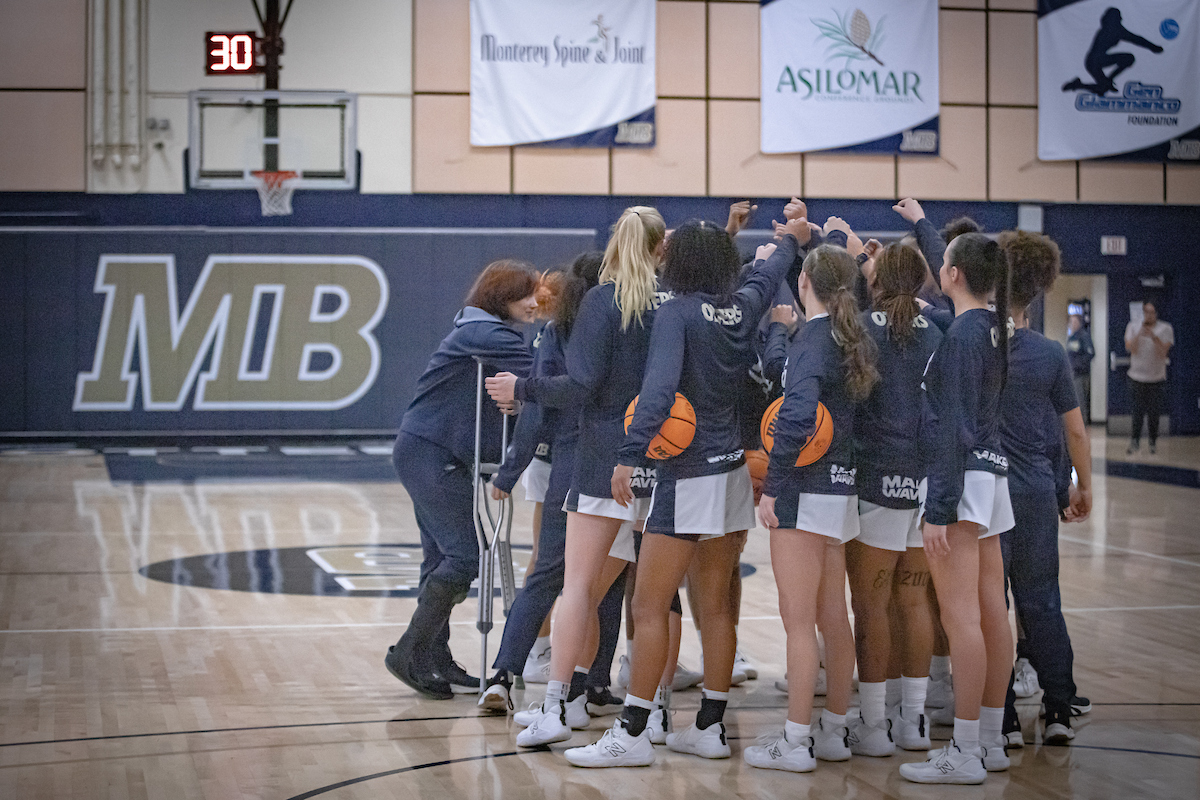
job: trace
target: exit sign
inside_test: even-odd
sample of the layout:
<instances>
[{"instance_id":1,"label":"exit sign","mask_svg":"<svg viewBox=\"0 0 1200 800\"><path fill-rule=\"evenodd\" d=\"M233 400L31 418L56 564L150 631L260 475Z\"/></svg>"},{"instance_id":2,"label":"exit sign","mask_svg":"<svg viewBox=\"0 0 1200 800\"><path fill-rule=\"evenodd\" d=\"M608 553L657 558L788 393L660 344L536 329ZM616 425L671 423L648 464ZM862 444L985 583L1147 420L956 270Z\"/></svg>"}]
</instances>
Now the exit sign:
<instances>
[{"instance_id":1,"label":"exit sign","mask_svg":"<svg viewBox=\"0 0 1200 800\"><path fill-rule=\"evenodd\" d=\"M1127 240L1125 236L1103 236L1101 239L1100 250L1102 255L1117 256L1125 256L1127 253Z\"/></svg>"}]
</instances>

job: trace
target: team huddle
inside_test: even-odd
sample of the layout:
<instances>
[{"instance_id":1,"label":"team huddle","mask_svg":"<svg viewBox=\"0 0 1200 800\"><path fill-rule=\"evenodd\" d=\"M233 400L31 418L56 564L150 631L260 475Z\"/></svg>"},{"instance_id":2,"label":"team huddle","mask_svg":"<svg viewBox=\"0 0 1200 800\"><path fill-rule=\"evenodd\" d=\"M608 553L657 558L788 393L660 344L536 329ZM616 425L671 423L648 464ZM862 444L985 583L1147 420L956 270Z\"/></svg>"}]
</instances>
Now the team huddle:
<instances>
[{"instance_id":1,"label":"team huddle","mask_svg":"<svg viewBox=\"0 0 1200 800\"><path fill-rule=\"evenodd\" d=\"M449 610L466 595L476 562L470 468L475 431L462 431L463 405L474 404L474 357L483 361L493 406L485 417L480 442L499 438L500 413L519 415L510 453L483 453L503 465L493 481L493 497L505 497L520 480L540 504L538 552L508 618L493 677L483 680L479 706L503 714L554 606L544 701L514 716L523 748L565 742L593 716L621 712L596 743L565 750L566 761L580 767L650 766L658 745L708 759L732 756L723 721L731 685L747 676L736 633L741 594L739 556L757 519L770 533L770 552L786 639L788 710L782 729L741 752L753 767L806 773L825 762L929 749L929 760L901 764L900 775L914 782L976 784L1010 764L1005 747L1021 746L1007 600L1011 588L1023 637L1016 653L1036 670L1044 690L1045 742L1072 739L1071 716L1089 708L1074 692L1071 648L1057 594L1057 523L1085 519L1090 510L1090 452L1064 348L1029 329L1026 310L1058 276L1059 248L1040 233L1006 232L992 240L967 219L940 233L911 198L895 206L914 232L896 243L865 242L838 216L816 225L795 197L767 243L744 265L732 240L754 208L734 203L726 226L692 219L670 232L656 209L638 205L622 213L604 254L585 254L550 282L519 262L496 262L485 270L420 382L396 444L395 463L416 510L425 555L417 612L385 661L391 673L428 697L449 698L456 687L479 691L482 683L453 662L447 642ZM676 730L670 709L678 668L680 589L685 583L703 651L703 699L694 723ZM626 697L614 698L607 684L626 594L629 599ZM546 322L531 351L513 325L537 317L540 299ZM930 721L954 725L947 746L931 751ZM817 682L824 683L825 707L813 721ZM849 707L857 663L859 706ZM844 592L848 578L854 617L852 630Z\"/></svg>"}]
</instances>

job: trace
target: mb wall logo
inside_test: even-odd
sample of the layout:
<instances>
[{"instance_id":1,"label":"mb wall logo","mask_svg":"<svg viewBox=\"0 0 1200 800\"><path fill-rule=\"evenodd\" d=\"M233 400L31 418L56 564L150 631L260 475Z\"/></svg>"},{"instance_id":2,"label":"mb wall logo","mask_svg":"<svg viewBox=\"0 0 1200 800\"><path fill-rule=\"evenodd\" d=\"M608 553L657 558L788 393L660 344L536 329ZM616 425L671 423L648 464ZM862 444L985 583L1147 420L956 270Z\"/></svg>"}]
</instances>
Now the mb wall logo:
<instances>
[{"instance_id":1,"label":"mb wall logo","mask_svg":"<svg viewBox=\"0 0 1200 800\"><path fill-rule=\"evenodd\" d=\"M842 149L866 152L938 153L938 54L937 3L933 0L910 1L899 14L895 4L880 0L859 0L852 5L832 6L821 0L767 0L762 3L762 151L771 153Z\"/></svg>"},{"instance_id":2,"label":"mb wall logo","mask_svg":"<svg viewBox=\"0 0 1200 800\"><path fill-rule=\"evenodd\" d=\"M181 309L174 257L167 255L105 255L100 258L94 290L106 297L91 370L78 374L73 408L77 411L125 411L133 409L140 389L142 408L151 411L179 411L194 390L193 408L200 410L337 410L351 405L372 387L380 367L380 347L373 333L388 302L388 283L378 264L362 257L324 256L210 256Z\"/></svg>"},{"instance_id":3,"label":"mb wall logo","mask_svg":"<svg viewBox=\"0 0 1200 800\"><path fill-rule=\"evenodd\" d=\"M1039 157L1046 160L1113 157L1125 160L1156 161L1200 160L1200 41L1200 4L1193 0L1144 0L1114 3L1108 0L1044 0L1039 4Z\"/></svg>"}]
</instances>

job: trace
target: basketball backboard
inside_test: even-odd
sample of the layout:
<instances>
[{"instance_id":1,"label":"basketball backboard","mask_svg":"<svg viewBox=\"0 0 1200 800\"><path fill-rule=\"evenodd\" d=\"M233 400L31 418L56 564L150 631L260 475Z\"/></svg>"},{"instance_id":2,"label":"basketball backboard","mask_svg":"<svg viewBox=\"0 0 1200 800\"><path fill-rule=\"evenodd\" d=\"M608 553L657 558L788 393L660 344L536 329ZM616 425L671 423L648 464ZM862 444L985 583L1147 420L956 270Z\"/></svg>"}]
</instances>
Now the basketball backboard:
<instances>
[{"instance_id":1,"label":"basketball backboard","mask_svg":"<svg viewBox=\"0 0 1200 800\"><path fill-rule=\"evenodd\" d=\"M297 172L296 189L353 189L356 185L356 95L345 92L229 90L206 90L189 92L189 186L201 189L239 189L255 187L253 172L264 170ZM272 113L277 136L266 136Z\"/></svg>"}]
</instances>

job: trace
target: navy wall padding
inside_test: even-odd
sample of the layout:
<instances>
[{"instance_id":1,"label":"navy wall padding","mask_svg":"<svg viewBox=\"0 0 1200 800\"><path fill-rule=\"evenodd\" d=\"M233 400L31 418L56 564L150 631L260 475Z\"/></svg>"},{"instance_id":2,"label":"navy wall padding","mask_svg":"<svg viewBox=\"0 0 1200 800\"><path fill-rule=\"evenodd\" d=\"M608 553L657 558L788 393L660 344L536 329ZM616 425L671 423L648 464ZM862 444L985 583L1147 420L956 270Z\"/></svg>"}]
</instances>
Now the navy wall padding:
<instances>
[{"instance_id":1,"label":"navy wall padding","mask_svg":"<svg viewBox=\"0 0 1200 800\"><path fill-rule=\"evenodd\" d=\"M0 386L0 431L217 430L230 425L259 430L393 429L409 399L417 376L444 333L470 279L492 256L521 254L543 268L564 263L581 250L604 245L608 231L625 207L636 204L656 205L672 227L693 216L723 224L732 198L416 194L412 195L365 195L354 192L297 191L292 216L263 218L254 191L194 191L170 195L122 195L71 193L0 193ZM237 413L195 412L197 420L166 412L113 414L70 412L76 373L89 369L103 299L92 291L99 253L175 252L184 297L208 253L276 252L362 255L378 261L390 278L392 302L379 331L398 336L374 390L356 405L341 412ZM1062 247L1064 272L1110 275L1110 345L1117 349L1134 289L1124 290L1119 276L1167 275L1159 314L1175 326L1177 343L1172 352L1170 407L1174 432L1200 433L1200 316L1194 312L1200 289L1188 236L1200 228L1200 206L1047 204L1044 208L1045 231ZM336 230L366 227L595 229L597 237L547 237L545 245L526 238L527 250L507 248L503 237L476 234L454 244L439 236L438 247L399 248L382 233L343 235ZM811 220L820 221L835 213L862 231L902 231L908 227L892 210L893 200L808 200ZM930 201L923 204L931 221L939 227L955 216L970 215L991 232L1012 228L1017 222L1017 203ZM133 234L114 231L76 234L18 233L30 226L177 226L242 227L278 231L281 237L230 232ZM760 206L749 227L763 231L781 217L786 198L750 198ZM1127 236L1129 256L1101 256L1098 241L1106 234ZM1112 379L1111 414L1127 412L1123 371ZM300 233L295 228L329 228L327 233Z\"/></svg>"}]
</instances>

